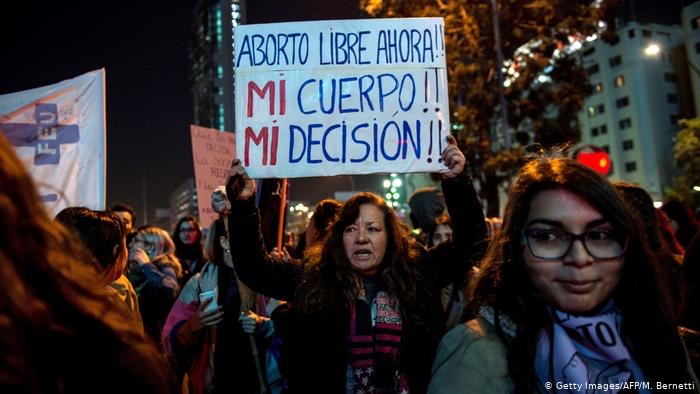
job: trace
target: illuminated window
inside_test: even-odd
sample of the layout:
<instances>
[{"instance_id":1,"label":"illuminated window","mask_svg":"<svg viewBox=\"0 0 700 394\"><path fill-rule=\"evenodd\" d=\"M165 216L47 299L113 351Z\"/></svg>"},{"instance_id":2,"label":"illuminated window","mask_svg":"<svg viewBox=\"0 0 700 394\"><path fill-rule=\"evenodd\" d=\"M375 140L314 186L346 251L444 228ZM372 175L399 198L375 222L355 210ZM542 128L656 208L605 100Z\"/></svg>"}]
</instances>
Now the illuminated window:
<instances>
[{"instance_id":1,"label":"illuminated window","mask_svg":"<svg viewBox=\"0 0 700 394\"><path fill-rule=\"evenodd\" d=\"M222 79L223 77L223 67L222 65L218 65L217 68L217 74L219 79Z\"/></svg>"},{"instance_id":2,"label":"illuminated window","mask_svg":"<svg viewBox=\"0 0 700 394\"><path fill-rule=\"evenodd\" d=\"M620 75L614 79L614 84L617 88L618 87L624 86L625 83L624 76Z\"/></svg>"},{"instance_id":3,"label":"illuminated window","mask_svg":"<svg viewBox=\"0 0 700 394\"><path fill-rule=\"evenodd\" d=\"M599 83L595 84L594 88L595 92L601 92L603 91L603 87L602 83Z\"/></svg>"}]
</instances>

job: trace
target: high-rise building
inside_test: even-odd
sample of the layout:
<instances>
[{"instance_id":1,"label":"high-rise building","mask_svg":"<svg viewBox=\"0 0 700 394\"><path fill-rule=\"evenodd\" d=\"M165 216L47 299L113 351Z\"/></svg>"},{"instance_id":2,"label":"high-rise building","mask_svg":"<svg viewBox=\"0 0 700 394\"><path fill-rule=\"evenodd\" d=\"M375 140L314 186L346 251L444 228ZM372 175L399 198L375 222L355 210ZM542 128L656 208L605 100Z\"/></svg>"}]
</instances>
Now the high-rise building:
<instances>
[{"instance_id":1,"label":"high-rise building","mask_svg":"<svg viewBox=\"0 0 700 394\"><path fill-rule=\"evenodd\" d=\"M665 188L671 184L675 169L672 158L672 150L674 137L678 130L677 122L680 117L689 115L692 99L686 83L688 77L683 46L684 42L681 28L676 25L642 24L631 21L617 30L619 38L615 42L607 43L599 39L588 43L581 48L580 55L584 66L588 71L592 92L587 98L583 109L579 115L582 142L601 147L609 153L613 166L610 178L638 184L643 187L656 199L661 199Z\"/></svg>"},{"instance_id":2,"label":"high-rise building","mask_svg":"<svg viewBox=\"0 0 700 394\"><path fill-rule=\"evenodd\" d=\"M700 2L696 2L684 8L682 14L682 27L685 44L685 52L687 63L690 73L691 84L694 100L694 111L696 115L700 115Z\"/></svg>"},{"instance_id":3,"label":"high-rise building","mask_svg":"<svg viewBox=\"0 0 700 394\"><path fill-rule=\"evenodd\" d=\"M234 131L235 120L234 115L234 107L233 34L233 29L236 25L245 21L245 0L198 0L195 6L193 28L193 38L190 53L191 72L190 81L194 106L194 123L198 125L223 130Z\"/></svg>"},{"instance_id":4,"label":"high-rise building","mask_svg":"<svg viewBox=\"0 0 700 394\"><path fill-rule=\"evenodd\" d=\"M170 228L174 228L174 226L179 219L188 215L198 216L197 194L194 179L189 177L170 194Z\"/></svg>"}]
</instances>

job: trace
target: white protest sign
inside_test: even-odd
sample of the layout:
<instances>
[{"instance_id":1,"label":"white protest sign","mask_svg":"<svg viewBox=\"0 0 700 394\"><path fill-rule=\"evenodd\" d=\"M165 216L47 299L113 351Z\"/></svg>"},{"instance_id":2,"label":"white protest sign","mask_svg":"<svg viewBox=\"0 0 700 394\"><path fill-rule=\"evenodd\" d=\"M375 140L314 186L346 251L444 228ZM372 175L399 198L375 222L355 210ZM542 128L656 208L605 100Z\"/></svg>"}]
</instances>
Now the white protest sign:
<instances>
[{"instance_id":1,"label":"white protest sign","mask_svg":"<svg viewBox=\"0 0 700 394\"><path fill-rule=\"evenodd\" d=\"M211 208L211 194L217 186L224 184L227 172L235 155L235 137L233 133L221 131L214 129L191 125L191 135L195 181L197 193L199 219L202 226L207 229L219 215Z\"/></svg>"},{"instance_id":2,"label":"white protest sign","mask_svg":"<svg viewBox=\"0 0 700 394\"><path fill-rule=\"evenodd\" d=\"M322 176L387 172L432 172L444 169L440 156L450 130L443 25L443 18L409 18L302 22L235 26L236 109L237 155L253 178Z\"/></svg>"}]
</instances>

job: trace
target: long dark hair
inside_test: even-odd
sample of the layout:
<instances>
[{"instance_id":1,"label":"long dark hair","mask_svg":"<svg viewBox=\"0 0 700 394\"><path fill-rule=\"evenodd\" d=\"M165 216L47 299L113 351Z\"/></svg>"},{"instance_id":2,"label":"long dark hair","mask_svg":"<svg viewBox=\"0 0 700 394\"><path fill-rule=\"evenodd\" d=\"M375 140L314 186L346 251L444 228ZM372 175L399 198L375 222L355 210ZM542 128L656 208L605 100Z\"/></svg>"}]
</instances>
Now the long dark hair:
<instances>
[{"instance_id":1,"label":"long dark hair","mask_svg":"<svg viewBox=\"0 0 700 394\"><path fill-rule=\"evenodd\" d=\"M175 247L175 256L182 262L186 261L201 260L203 259L202 232L199 222L193 215L187 215L179 220L176 225L172 237ZM184 244L181 240L179 234L181 226L186 222L191 222L195 228L196 234L195 244L189 245Z\"/></svg>"},{"instance_id":2,"label":"long dark hair","mask_svg":"<svg viewBox=\"0 0 700 394\"><path fill-rule=\"evenodd\" d=\"M52 221L46 214L30 177L4 136L0 133L0 280L4 284L0 288L0 363L7 373L0 374L0 386L11 392L57 392L67 390L81 391L98 384L106 385L105 391L148 391L163 392L173 387L169 371L151 343L147 341L135 326L128 324L132 320L125 309L117 307L106 289L94 280L95 272L79 261L80 249L64 227ZM121 377L115 381L94 381L114 377L116 372Z\"/></svg>"},{"instance_id":3,"label":"long dark hair","mask_svg":"<svg viewBox=\"0 0 700 394\"><path fill-rule=\"evenodd\" d=\"M384 215L384 224L388 239L386 252L379 269L379 273L389 295L398 301L403 321L418 325L427 325L421 317L427 306L426 290L422 283L423 278L414 265L417 252L410 244L407 230L384 200L375 194L364 192L354 196L343 205L338 219L333 225L321 252L320 261L307 264L303 279L297 291L298 304L302 312L314 312L328 305L347 311L351 302L356 299L360 279L351 266L344 249L343 236L345 228L354 223L360 213L361 206L366 204L376 206Z\"/></svg>"},{"instance_id":4,"label":"long dark hair","mask_svg":"<svg viewBox=\"0 0 700 394\"><path fill-rule=\"evenodd\" d=\"M496 330L508 346L508 368L517 392L533 392L537 387L534 365L537 339L540 332L551 327L546 305L527 278L520 241L531 202L537 194L545 190L565 189L581 197L601 212L613 227L627 234L629 239L622 276L613 296L624 317L622 332L630 350L649 381L678 381L686 377L684 352L667 295L657 282L659 269L642 237L639 223L630 216L621 197L612 185L599 174L571 159L542 157L527 163L519 172L510 189L502 229L490 245L475 285L471 292L467 313L470 317L477 316L480 307L489 306L511 318L517 326L517 333L512 342L497 323Z\"/></svg>"}]
</instances>

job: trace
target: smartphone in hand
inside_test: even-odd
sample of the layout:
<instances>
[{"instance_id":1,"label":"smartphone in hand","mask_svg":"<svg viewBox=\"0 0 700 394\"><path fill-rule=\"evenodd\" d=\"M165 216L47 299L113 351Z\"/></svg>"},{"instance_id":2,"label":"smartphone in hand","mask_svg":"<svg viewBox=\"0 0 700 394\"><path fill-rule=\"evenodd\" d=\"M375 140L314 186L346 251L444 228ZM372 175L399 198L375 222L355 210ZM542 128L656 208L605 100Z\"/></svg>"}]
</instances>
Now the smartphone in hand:
<instances>
[{"instance_id":1,"label":"smartphone in hand","mask_svg":"<svg viewBox=\"0 0 700 394\"><path fill-rule=\"evenodd\" d=\"M205 310L207 312L214 310L218 307L217 300L216 292L212 290L210 291L206 291L199 294L199 296L200 304L204 304L207 300L212 300L207 306Z\"/></svg>"}]
</instances>

